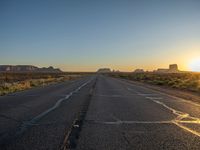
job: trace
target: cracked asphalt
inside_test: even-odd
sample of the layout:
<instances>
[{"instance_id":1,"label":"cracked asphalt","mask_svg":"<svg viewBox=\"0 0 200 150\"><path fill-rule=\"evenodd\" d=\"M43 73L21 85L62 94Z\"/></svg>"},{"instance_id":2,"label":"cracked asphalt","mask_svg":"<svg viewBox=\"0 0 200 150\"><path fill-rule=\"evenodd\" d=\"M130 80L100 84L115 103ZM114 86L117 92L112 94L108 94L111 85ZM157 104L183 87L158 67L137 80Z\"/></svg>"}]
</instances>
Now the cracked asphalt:
<instances>
[{"instance_id":1,"label":"cracked asphalt","mask_svg":"<svg viewBox=\"0 0 200 150\"><path fill-rule=\"evenodd\" d=\"M59 149L63 143L64 138L65 134L69 131L73 122L76 118L84 101L88 98L89 94L88 92L91 88L93 84L93 77L86 77L73 81L68 81L61 83L44 87L37 88L0 97L0 149L2 150L6 149L11 150L13 149L18 150L42 150L46 149L51 150Z\"/></svg>"},{"instance_id":2,"label":"cracked asphalt","mask_svg":"<svg viewBox=\"0 0 200 150\"><path fill-rule=\"evenodd\" d=\"M168 94L156 91L144 85L137 85L124 80L109 77L100 75L82 78L81 79L33 89L0 97L0 149L13 150L57 150L62 148L65 137L70 131L74 121L78 117L84 102L90 98L90 102L83 122L82 127L77 134L76 146L74 149L79 150L135 150L173 150L177 149L184 150L200 150L200 104L188 100L177 98ZM91 88L93 88L93 93L90 95Z\"/></svg>"},{"instance_id":3,"label":"cracked asphalt","mask_svg":"<svg viewBox=\"0 0 200 150\"><path fill-rule=\"evenodd\" d=\"M173 150L177 149L186 150L200 150L200 104L188 101L155 91L144 86L135 85L120 79L116 79L104 76L100 76L97 83L94 94L91 101L78 143L76 150L88 149L86 150L100 150L104 149L115 150L117 149L122 150L134 150L132 149L141 150Z\"/></svg>"}]
</instances>

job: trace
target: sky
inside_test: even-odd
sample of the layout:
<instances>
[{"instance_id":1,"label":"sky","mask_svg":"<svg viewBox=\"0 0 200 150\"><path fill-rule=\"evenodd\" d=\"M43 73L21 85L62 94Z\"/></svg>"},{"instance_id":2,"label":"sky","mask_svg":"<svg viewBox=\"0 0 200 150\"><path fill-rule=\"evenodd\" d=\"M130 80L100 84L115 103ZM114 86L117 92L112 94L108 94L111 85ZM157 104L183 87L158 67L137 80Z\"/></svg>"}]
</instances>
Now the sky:
<instances>
[{"instance_id":1,"label":"sky","mask_svg":"<svg viewBox=\"0 0 200 150\"><path fill-rule=\"evenodd\" d=\"M117 70L126 71L132 71L137 68L142 68L146 70L153 70L157 68L167 68L169 64L174 63L178 64L181 70L192 70L190 64L196 60L200 60L200 0L120 0L0 0L0 64L8 64L15 65L20 64L35 65L41 67L46 66L51 66L58 67L65 71L96 71L98 68L107 67Z\"/></svg>"}]
</instances>

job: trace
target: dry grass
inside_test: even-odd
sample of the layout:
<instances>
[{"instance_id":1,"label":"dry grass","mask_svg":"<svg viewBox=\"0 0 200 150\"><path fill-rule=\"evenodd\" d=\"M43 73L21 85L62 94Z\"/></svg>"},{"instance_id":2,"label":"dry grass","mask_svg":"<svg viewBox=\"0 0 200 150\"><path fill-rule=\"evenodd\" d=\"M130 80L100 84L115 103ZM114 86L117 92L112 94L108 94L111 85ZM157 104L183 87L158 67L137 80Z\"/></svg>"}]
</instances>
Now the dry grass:
<instances>
[{"instance_id":1,"label":"dry grass","mask_svg":"<svg viewBox=\"0 0 200 150\"><path fill-rule=\"evenodd\" d=\"M168 74L164 74L146 73L114 73L110 76L117 77L131 80L143 82L156 85L165 86L183 90L186 90L194 92L200 92L200 73L186 73Z\"/></svg>"},{"instance_id":2,"label":"dry grass","mask_svg":"<svg viewBox=\"0 0 200 150\"><path fill-rule=\"evenodd\" d=\"M1 80L0 87L0 95L4 95L10 93L17 92L15 91L20 91L28 89L35 87L44 86L51 84L57 83L59 82L63 82L69 80L73 80L81 77L81 75L62 75L58 76L52 75L54 76L49 75L42 78L34 79L36 78L30 79L29 78L24 80L23 81L24 77L22 77L22 80L18 75L18 78L17 79L9 75L10 80ZM40 77L42 77L41 75Z\"/></svg>"}]
</instances>

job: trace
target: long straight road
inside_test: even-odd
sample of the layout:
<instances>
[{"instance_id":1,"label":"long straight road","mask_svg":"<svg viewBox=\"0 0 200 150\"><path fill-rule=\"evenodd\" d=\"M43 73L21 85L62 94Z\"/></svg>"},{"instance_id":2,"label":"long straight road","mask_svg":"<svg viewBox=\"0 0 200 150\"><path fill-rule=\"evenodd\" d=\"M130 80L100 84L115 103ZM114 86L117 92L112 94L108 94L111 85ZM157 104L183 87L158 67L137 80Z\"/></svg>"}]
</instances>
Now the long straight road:
<instances>
[{"instance_id":1,"label":"long straight road","mask_svg":"<svg viewBox=\"0 0 200 150\"><path fill-rule=\"evenodd\" d=\"M87 114L77 146L78 150L86 149L89 150L95 149L100 150L106 149L113 150L119 149L126 150L160 150L164 149L169 150L200 150L200 105L192 102L154 91L143 86L134 85L122 80L102 76L98 78L96 86Z\"/></svg>"},{"instance_id":2,"label":"long straight road","mask_svg":"<svg viewBox=\"0 0 200 150\"><path fill-rule=\"evenodd\" d=\"M141 86L119 79L98 75L99 76L88 77L71 82L61 83L42 88L38 88L1 97L0 98L0 149L13 149L17 150L30 149L36 150L45 149L51 150L62 149L93 150L100 150L104 149L113 150L130 150L134 149L143 150L159 150L163 149L170 150L175 149L186 150L191 149L196 150L200 150L200 104L155 91L144 86ZM88 106L84 108L86 101ZM80 115L82 113L85 115Z\"/></svg>"},{"instance_id":3,"label":"long straight road","mask_svg":"<svg viewBox=\"0 0 200 150\"><path fill-rule=\"evenodd\" d=\"M30 150L35 150L46 149L51 150L60 149L64 139L65 135L70 129L73 122L77 117L81 109L81 107L84 103L89 97L89 92L91 88L95 81L95 77L86 77L73 81L67 81L63 83L56 84L44 87L37 88L0 97L0 149L10 149L21 150L25 149Z\"/></svg>"}]
</instances>

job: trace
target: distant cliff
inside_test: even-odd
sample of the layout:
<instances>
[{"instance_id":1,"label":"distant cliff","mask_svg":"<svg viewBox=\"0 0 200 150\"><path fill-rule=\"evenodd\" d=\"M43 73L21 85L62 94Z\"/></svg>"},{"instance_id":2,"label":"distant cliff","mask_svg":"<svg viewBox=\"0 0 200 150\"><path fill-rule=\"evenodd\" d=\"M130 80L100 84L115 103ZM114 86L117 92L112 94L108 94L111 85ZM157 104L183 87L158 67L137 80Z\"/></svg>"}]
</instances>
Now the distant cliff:
<instances>
[{"instance_id":1,"label":"distant cliff","mask_svg":"<svg viewBox=\"0 0 200 150\"><path fill-rule=\"evenodd\" d=\"M0 65L0 72L37 72L52 73L56 73L63 72L60 69L56 68L54 68L51 66L47 68L43 67L44 68L35 67L37 66L27 65Z\"/></svg>"},{"instance_id":2,"label":"distant cliff","mask_svg":"<svg viewBox=\"0 0 200 150\"><path fill-rule=\"evenodd\" d=\"M158 73L178 73L182 72L178 69L178 65L176 64L170 64L168 69L166 69L160 68L153 72Z\"/></svg>"},{"instance_id":3,"label":"distant cliff","mask_svg":"<svg viewBox=\"0 0 200 150\"><path fill-rule=\"evenodd\" d=\"M101 68L96 71L99 73L110 73L111 71L111 69L109 68Z\"/></svg>"}]
</instances>

